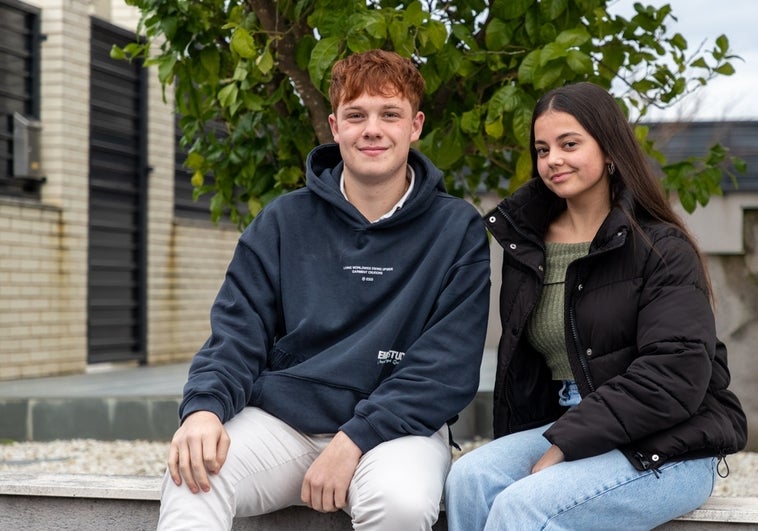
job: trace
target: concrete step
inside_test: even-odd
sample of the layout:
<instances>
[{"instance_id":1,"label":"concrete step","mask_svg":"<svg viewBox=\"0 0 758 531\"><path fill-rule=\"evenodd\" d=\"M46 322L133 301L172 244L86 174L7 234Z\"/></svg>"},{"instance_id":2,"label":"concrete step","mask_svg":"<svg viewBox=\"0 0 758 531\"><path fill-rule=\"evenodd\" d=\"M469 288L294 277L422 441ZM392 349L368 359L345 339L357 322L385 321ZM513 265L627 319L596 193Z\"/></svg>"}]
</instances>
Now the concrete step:
<instances>
[{"instance_id":1,"label":"concrete step","mask_svg":"<svg viewBox=\"0 0 758 531\"><path fill-rule=\"evenodd\" d=\"M36 530L117 531L155 530L158 519L160 478L154 477L2 473L0 477L0 529ZM656 531L696 530L725 531L758 529L758 498L711 497L702 507L660 527ZM343 512L323 514L301 507L292 507L269 515L235 519L233 530L240 531L280 530L285 531L333 531L351 528L348 516ZM443 531L447 529L444 510L433 530Z\"/></svg>"},{"instance_id":2,"label":"concrete step","mask_svg":"<svg viewBox=\"0 0 758 531\"><path fill-rule=\"evenodd\" d=\"M162 366L101 368L89 373L65 376L0 382L0 440L29 441L47 441L61 439L86 438L102 440L142 440L169 441L178 425L177 413L189 363ZM460 420L454 425L454 436L457 441L471 440L478 436L491 438L492 386L494 378L495 351L486 351L481 369L481 383L477 397L460 416Z\"/></svg>"},{"instance_id":3,"label":"concrete step","mask_svg":"<svg viewBox=\"0 0 758 531\"><path fill-rule=\"evenodd\" d=\"M0 398L0 440L27 441L46 441L66 439L133 440L169 441L178 426L177 413L180 399L144 397L140 398L115 397L65 398L46 398L13 399ZM472 440L478 436L488 438L492 436L491 416L492 392L481 392L469 406L460 414L459 419L453 426L455 441Z\"/></svg>"},{"instance_id":4,"label":"concrete step","mask_svg":"<svg viewBox=\"0 0 758 531\"><path fill-rule=\"evenodd\" d=\"M42 441L77 438L89 438L105 440L126 439L169 440L178 425L177 414L183 384L186 379L188 363L149 367L114 367L109 370L100 369L87 373L64 376L0 382L0 439L23 441Z\"/></svg>"},{"instance_id":5,"label":"concrete step","mask_svg":"<svg viewBox=\"0 0 758 531\"><path fill-rule=\"evenodd\" d=\"M0 438L17 441L45 441L81 438L104 440L169 440L178 426L177 415L179 400L145 398L132 399L118 398L42 398L9 400L0 398Z\"/></svg>"}]
</instances>

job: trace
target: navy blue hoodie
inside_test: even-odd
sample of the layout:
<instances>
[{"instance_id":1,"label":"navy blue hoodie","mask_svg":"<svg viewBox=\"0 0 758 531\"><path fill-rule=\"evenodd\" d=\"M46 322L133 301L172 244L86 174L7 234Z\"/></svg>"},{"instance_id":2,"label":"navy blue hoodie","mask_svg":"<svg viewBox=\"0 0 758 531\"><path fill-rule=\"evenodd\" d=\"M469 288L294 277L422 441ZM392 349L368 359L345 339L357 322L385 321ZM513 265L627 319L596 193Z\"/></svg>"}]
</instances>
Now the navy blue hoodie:
<instances>
[{"instance_id":1,"label":"navy blue hoodie","mask_svg":"<svg viewBox=\"0 0 758 531\"><path fill-rule=\"evenodd\" d=\"M485 229L478 213L470 204L445 192L440 171L425 157L412 149L408 159L415 172L414 188L403 207L386 220L370 223L344 198L338 185L343 165L337 145L322 145L312 151L307 162L307 187L281 196L262 210L242 235L211 311L211 336L193 360L180 409L181 419L198 410L214 411L224 423L247 405L259 407L307 434L343 432L365 452L380 443L405 435L430 435L455 416L473 399L477 390L489 308L489 250Z\"/></svg>"}]
</instances>

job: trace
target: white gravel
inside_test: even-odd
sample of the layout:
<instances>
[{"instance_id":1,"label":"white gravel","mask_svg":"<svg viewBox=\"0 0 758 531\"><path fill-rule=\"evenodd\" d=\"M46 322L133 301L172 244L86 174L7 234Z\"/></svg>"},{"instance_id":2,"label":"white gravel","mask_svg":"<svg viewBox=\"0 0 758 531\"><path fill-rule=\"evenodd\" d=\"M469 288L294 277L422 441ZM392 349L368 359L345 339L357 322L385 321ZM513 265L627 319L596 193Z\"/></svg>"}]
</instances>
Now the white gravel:
<instances>
[{"instance_id":1,"label":"white gravel","mask_svg":"<svg viewBox=\"0 0 758 531\"><path fill-rule=\"evenodd\" d=\"M167 442L135 441L102 441L87 439L76 439L47 442L16 442L0 443L0 472L40 472L51 473L156 476L163 476L169 446ZM753 497L758 496L758 452L742 452L727 457L730 473L727 478L718 478L713 494L721 496ZM473 441L461 444L464 453L487 441ZM456 451L453 458L462 455Z\"/></svg>"},{"instance_id":2,"label":"white gravel","mask_svg":"<svg viewBox=\"0 0 758 531\"><path fill-rule=\"evenodd\" d=\"M169 444L165 442L153 442L136 440L102 441L87 439L76 439L45 442L13 442L0 445L0 472L35 472L79 474L162 476L165 470Z\"/></svg>"}]
</instances>

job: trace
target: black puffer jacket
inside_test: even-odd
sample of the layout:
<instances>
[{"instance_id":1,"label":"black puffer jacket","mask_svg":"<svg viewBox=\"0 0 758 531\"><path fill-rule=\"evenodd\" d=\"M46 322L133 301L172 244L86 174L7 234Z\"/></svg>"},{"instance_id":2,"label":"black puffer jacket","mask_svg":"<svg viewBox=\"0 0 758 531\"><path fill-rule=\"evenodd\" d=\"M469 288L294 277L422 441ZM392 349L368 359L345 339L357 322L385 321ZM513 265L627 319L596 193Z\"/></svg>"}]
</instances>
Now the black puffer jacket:
<instances>
[{"instance_id":1,"label":"black puffer jacket","mask_svg":"<svg viewBox=\"0 0 758 531\"><path fill-rule=\"evenodd\" d=\"M554 382L542 356L529 345L525 334L527 319L537 303L543 286L545 257L543 237L551 220L564 208L564 203L535 178L484 217L489 230L505 250L500 307L502 326L495 386L494 429L496 437L556 421L544 435L561 449L568 460L594 456L619 447L637 469L657 468L668 460L723 455L741 450L746 442L746 419L737 398L727 389L730 380L724 345L716 338L714 318L706 291L705 279L694 248L677 227L639 218L640 230L633 230L626 213L633 210L631 199L622 195L598 231L588 255L571 263L566 273L565 298L565 337L571 368L583 399L578 406L568 411L557 404L558 382Z\"/></svg>"}]
</instances>

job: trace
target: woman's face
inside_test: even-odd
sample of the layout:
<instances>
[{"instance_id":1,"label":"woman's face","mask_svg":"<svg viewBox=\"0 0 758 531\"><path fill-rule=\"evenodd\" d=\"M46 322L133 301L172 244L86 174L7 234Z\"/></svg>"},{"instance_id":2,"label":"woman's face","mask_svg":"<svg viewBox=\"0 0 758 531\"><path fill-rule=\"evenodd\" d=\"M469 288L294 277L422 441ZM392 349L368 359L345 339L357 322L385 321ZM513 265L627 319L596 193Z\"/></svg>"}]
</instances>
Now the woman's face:
<instances>
[{"instance_id":1,"label":"woman's face","mask_svg":"<svg viewBox=\"0 0 758 531\"><path fill-rule=\"evenodd\" d=\"M535 148L537 155L537 172L547 187L557 195L571 203L580 203L600 201L607 202L610 196L609 179L606 166L610 161L597 142L580 124L572 115L565 112L549 110L536 119L534 126Z\"/></svg>"}]
</instances>

